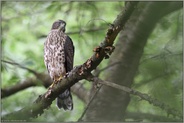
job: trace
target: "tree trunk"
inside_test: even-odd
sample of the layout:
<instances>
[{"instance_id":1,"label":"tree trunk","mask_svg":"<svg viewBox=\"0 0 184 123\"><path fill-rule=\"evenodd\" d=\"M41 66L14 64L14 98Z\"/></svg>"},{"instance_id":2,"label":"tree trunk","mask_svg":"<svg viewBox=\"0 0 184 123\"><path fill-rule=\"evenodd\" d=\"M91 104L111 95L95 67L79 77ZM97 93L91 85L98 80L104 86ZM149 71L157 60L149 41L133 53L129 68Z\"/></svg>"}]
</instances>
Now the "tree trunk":
<instances>
[{"instance_id":1,"label":"tree trunk","mask_svg":"<svg viewBox=\"0 0 184 123\"><path fill-rule=\"evenodd\" d=\"M182 2L140 2L137 7L130 19L124 28L120 33L118 41L115 46L115 50L110 58L109 65L116 64L109 68L106 72L106 80L117 84L126 86L131 87L135 75L138 68L139 62L141 57L143 53L144 48L148 38L154 28L156 24L159 20L161 18L167 14L182 7ZM110 87L103 86L89 107L85 114L84 121L124 121L124 118L128 104L129 104L130 98L128 94Z\"/></svg>"}]
</instances>

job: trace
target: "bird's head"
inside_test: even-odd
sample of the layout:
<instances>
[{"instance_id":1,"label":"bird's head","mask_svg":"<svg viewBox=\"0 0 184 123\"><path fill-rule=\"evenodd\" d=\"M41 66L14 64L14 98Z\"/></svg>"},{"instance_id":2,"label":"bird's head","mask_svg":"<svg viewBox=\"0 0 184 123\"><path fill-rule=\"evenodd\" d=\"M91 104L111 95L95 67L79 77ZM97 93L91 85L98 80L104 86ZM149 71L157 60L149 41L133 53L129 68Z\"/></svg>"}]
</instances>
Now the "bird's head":
<instances>
[{"instance_id":1,"label":"bird's head","mask_svg":"<svg viewBox=\"0 0 184 123\"><path fill-rule=\"evenodd\" d=\"M58 20L54 22L51 29L58 29L60 31L66 32L65 31L66 22L62 20Z\"/></svg>"}]
</instances>

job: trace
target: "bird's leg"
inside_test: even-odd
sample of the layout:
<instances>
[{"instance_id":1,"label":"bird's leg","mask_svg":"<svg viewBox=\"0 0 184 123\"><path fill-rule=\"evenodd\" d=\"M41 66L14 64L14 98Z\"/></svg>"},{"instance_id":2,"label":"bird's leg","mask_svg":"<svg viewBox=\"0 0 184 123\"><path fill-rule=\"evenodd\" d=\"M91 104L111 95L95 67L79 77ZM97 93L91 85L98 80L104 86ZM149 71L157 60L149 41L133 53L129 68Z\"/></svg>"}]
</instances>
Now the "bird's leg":
<instances>
[{"instance_id":1,"label":"bird's leg","mask_svg":"<svg viewBox=\"0 0 184 123\"><path fill-rule=\"evenodd\" d=\"M63 76L62 75L58 78L54 79L53 83L51 84L49 88L53 88L54 84L56 84L60 81L62 80Z\"/></svg>"},{"instance_id":2,"label":"bird's leg","mask_svg":"<svg viewBox=\"0 0 184 123\"><path fill-rule=\"evenodd\" d=\"M63 76L61 75L62 76L58 76L60 77L55 80L55 84L56 84L62 80Z\"/></svg>"},{"instance_id":3,"label":"bird's leg","mask_svg":"<svg viewBox=\"0 0 184 123\"><path fill-rule=\"evenodd\" d=\"M51 95L53 86L62 80L63 76L62 75L58 77L60 78L54 78L54 80L52 84L50 85L48 90L45 96L45 98L48 98L49 95Z\"/></svg>"},{"instance_id":4,"label":"bird's leg","mask_svg":"<svg viewBox=\"0 0 184 123\"><path fill-rule=\"evenodd\" d=\"M49 89L52 89L55 83L55 80L49 87Z\"/></svg>"},{"instance_id":5,"label":"bird's leg","mask_svg":"<svg viewBox=\"0 0 184 123\"><path fill-rule=\"evenodd\" d=\"M55 84L57 84L57 81L53 81L53 82L49 87L49 89L52 89Z\"/></svg>"}]
</instances>

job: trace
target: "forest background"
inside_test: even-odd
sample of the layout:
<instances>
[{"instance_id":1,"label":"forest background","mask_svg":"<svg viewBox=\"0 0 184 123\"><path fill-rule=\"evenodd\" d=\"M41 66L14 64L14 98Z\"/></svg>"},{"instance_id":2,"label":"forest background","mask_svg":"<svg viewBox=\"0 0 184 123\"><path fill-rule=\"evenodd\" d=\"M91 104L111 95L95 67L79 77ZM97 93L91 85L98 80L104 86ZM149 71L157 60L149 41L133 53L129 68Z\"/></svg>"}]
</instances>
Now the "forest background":
<instances>
[{"instance_id":1,"label":"forest background","mask_svg":"<svg viewBox=\"0 0 184 123\"><path fill-rule=\"evenodd\" d=\"M50 107L40 116L36 118L26 119L24 120L33 121L55 122L58 121L133 121L152 122L157 121L161 122L172 121L183 121L183 73L182 69L183 51L183 2L138 2L133 8L133 12L129 15L130 17L123 27L123 29L116 38L114 43L115 49L109 59L104 59L92 73L97 77L103 80L133 89L134 90L141 92L142 96L150 96L152 100L149 102L149 98L143 99L141 97L109 86L103 85L99 88L95 88L93 83L84 79L77 83L72 88L72 92L74 104L74 111L68 111L58 110L54 101ZM1 70L1 117L5 117L8 114L12 113L32 104L38 96L46 92L48 86L47 82L51 82L44 64L43 57L43 45L50 30L52 23L56 20L61 19L65 20L67 24L66 28L66 32L72 39L75 47L74 66L81 65L93 55L93 49L101 44L109 27L114 21L119 13L124 10L132 2L62 2L56 1L54 2L1 2L2 9L1 16L1 43L2 47ZM4 120L18 120L15 117ZM39 78L41 75L44 80Z\"/></svg>"}]
</instances>

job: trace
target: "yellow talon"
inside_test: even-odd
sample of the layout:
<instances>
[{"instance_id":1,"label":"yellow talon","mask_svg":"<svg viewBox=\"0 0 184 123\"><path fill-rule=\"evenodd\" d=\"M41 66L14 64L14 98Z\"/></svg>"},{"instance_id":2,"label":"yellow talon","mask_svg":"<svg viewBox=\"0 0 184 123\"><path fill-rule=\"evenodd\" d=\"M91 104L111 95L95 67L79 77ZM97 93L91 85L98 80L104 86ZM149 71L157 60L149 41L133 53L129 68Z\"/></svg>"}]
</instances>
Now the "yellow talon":
<instances>
[{"instance_id":1,"label":"yellow talon","mask_svg":"<svg viewBox=\"0 0 184 123\"><path fill-rule=\"evenodd\" d=\"M51 88L55 85L53 84L57 84L61 79L62 81L63 76L62 75L58 78L54 79L53 83L48 87Z\"/></svg>"},{"instance_id":2,"label":"yellow talon","mask_svg":"<svg viewBox=\"0 0 184 123\"><path fill-rule=\"evenodd\" d=\"M55 83L53 82L49 87L50 89L53 88L53 87Z\"/></svg>"},{"instance_id":3,"label":"yellow talon","mask_svg":"<svg viewBox=\"0 0 184 123\"><path fill-rule=\"evenodd\" d=\"M62 75L55 81L60 82L58 81L62 80L63 76Z\"/></svg>"}]
</instances>

